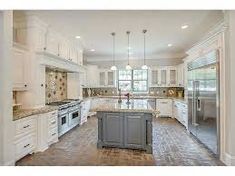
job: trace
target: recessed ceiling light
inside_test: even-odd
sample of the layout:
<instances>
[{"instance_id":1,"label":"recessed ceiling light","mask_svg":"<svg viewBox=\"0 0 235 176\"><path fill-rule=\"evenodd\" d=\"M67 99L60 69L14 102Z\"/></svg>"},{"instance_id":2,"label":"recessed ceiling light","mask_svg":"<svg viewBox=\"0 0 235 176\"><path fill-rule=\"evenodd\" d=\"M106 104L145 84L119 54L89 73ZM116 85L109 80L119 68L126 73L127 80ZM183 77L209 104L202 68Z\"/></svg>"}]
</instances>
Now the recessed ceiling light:
<instances>
[{"instance_id":1,"label":"recessed ceiling light","mask_svg":"<svg viewBox=\"0 0 235 176\"><path fill-rule=\"evenodd\" d=\"M134 53L130 52L128 53L131 55Z\"/></svg>"},{"instance_id":2,"label":"recessed ceiling light","mask_svg":"<svg viewBox=\"0 0 235 176\"><path fill-rule=\"evenodd\" d=\"M89 50L92 52L93 52L96 50L94 49Z\"/></svg>"},{"instance_id":3,"label":"recessed ceiling light","mask_svg":"<svg viewBox=\"0 0 235 176\"><path fill-rule=\"evenodd\" d=\"M128 47L129 50L133 48L132 47Z\"/></svg>"},{"instance_id":4,"label":"recessed ceiling light","mask_svg":"<svg viewBox=\"0 0 235 176\"><path fill-rule=\"evenodd\" d=\"M181 28L184 29L188 28L189 26L185 24L186 25L182 25Z\"/></svg>"},{"instance_id":5,"label":"recessed ceiling light","mask_svg":"<svg viewBox=\"0 0 235 176\"><path fill-rule=\"evenodd\" d=\"M74 37L77 39L78 39L82 38L79 36Z\"/></svg>"},{"instance_id":6,"label":"recessed ceiling light","mask_svg":"<svg viewBox=\"0 0 235 176\"><path fill-rule=\"evenodd\" d=\"M169 44L166 46L171 47L172 47L172 44Z\"/></svg>"}]
</instances>

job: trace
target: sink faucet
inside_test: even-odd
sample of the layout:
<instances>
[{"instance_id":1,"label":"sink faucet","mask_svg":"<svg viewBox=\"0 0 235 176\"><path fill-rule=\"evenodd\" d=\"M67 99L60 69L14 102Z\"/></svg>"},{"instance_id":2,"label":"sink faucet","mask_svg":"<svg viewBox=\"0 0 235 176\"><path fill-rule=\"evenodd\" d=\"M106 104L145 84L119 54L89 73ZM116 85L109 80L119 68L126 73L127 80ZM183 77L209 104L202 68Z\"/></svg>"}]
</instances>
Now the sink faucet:
<instances>
[{"instance_id":1,"label":"sink faucet","mask_svg":"<svg viewBox=\"0 0 235 176\"><path fill-rule=\"evenodd\" d=\"M130 93L128 93L124 95L127 97L127 102L125 103L130 104Z\"/></svg>"}]
</instances>

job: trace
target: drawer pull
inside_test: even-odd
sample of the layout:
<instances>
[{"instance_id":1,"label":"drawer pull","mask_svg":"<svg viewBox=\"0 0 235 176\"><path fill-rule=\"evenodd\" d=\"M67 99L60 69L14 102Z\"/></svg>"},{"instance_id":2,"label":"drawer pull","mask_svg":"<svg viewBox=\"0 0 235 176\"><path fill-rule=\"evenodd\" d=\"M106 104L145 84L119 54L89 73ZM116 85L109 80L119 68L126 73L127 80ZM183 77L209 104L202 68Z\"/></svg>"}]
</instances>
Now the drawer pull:
<instances>
[{"instance_id":1,"label":"drawer pull","mask_svg":"<svg viewBox=\"0 0 235 176\"><path fill-rule=\"evenodd\" d=\"M23 147L26 148L31 145L29 144L28 144Z\"/></svg>"},{"instance_id":2,"label":"drawer pull","mask_svg":"<svg viewBox=\"0 0 235 176\"><path fill-rule=\"evenodd\" d=\"M169 102L161 102L161 104L167 104Z\"/></svg>"},{"instance_id":3,"label":"drawer pull","mask_svg":"<svg viewBox=\"0 0 235 176\"><path fill-rule=\"evenodd\" d=\"M30 127L30 125L27 125L23 127L24 129Z\"/></svg>"},{"instance_id":4,"label":"drawer pull","mask_svg":"<svg viewBox=\"0 0 235 176\"><path fill-rule=\"evenodd\" d=\"M53 133L52 136L56 135L56 133Z\"/></svg>"}]
</instances>

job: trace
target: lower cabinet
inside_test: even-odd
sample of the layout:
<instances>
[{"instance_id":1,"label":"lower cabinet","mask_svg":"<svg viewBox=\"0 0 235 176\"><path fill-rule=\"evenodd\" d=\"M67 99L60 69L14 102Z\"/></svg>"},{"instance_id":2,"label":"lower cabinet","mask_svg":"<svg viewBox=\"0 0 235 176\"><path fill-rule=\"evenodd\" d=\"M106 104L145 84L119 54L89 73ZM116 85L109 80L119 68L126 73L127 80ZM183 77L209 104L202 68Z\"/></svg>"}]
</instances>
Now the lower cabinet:
<instances>
[{"instance_id":1,"label":"lower cabinet","mask_svg":"<svg viewBox=\"0 0 235 176\"><path fill-rule=\"evenodd\" d=\"M156 99L156 109L160 111L160 112L159 116L166 117L172 117L173 113L172 115L172 99Z\"/></svg>"},{"instance_id":2,"label":"lower cabinet","mask_svg":"<svg viewBox=\"0 0 235 176\"><path fill-rule=\"evenodd\" d=\"M97 146L100 147L106 146L107 147L128 148L145 150L149 153L152 153L152 113L130 112L97 112L98 122L98 141Z\"/></svg>"},{"instance_id":3,"label":"lower cabinet","mask_svg":"<svg viewBox=\"0 0 235 176\"><path fill-rule=\"evenodd\" d=\"M121 113L105 113L103 119L103 140L104 144L108 145L121 146L119 147L123 146L123 114Z\"/></svg>"},{"instance_id":4,"label":"lower cabinet","mask_svg":"<svg viewBox=\"0 0 235 176\"><path fill-rule=\"evenodd\" d=\"M54 111L46 113L42 114L39 114L37 120L37 137L38 135L37 142L37 146L36 151L39 152L45 151L50 145L58 141L58 113L57 111Z\"/></svg>"},{"instance_id":5,"label":"lower cabinet","mask_svg":"<svg viewBox=\"0 0 235 176\"><path fill-rule=\"evenodd\" d=\"M187 128L188 128L188 111L187 104L183 103L179 101L174 101L173 106L173 112L174 116L173 114L174 118L175 118L182 124Z\"/></svg>"},{"instance_id":6,"label":"lower cabinet","mask_svg":"<svg viewBox=\"0 0 235 176\"><path fill-rule=\"evenodd\" d=\"M57 111L58 110L46 113L37 115L33 115L25 118L14 121L15 129L14 147L15 155L15 161L16 161L29 154L37 152L41 152L45 150L53 143L57 142L58 140L58 113Z\"/></svg>"},{"instance_id":7,"label":"lower cabinet","mask_svg":"<svg viewBox=\"0 0 235 176\"><path fill-rule=\"evenodd\" d=\"M30 153L36 152L35 151L37 143L37 130L36 123L37 125L36 118L38 116L29 116L29 117L15 121L15 139L14 143L15 151L15 161L16 161Z\"/></svg>"},{"instance_id":8,"label":"lower cabinet","mask_svg":"<svg viewBox=\"0 0 235 176\"><path fill-rule=\"evenodd\" d=\"M145 137L146 126L142 124L145 124L144 114L137 113L139 114L132 114L128 115L128 114L125 116L124 129L125 136L124 141L124 145L129 148L142 148L146 143L146 135Z\"/></svg>"},{"instance_id":9,"label":"lower cabinet","mask_svg":"<svg viewBox=\"0 0 235 176\"><path fill-rule=\"evenodd\" d=\"M91 100L89 99L84 101L83 101L80 106L81 106L81 116L80 125L81 125L87 121L87 116L89 115L89 111L91 106Z\"/></svg>"}]
</instances>

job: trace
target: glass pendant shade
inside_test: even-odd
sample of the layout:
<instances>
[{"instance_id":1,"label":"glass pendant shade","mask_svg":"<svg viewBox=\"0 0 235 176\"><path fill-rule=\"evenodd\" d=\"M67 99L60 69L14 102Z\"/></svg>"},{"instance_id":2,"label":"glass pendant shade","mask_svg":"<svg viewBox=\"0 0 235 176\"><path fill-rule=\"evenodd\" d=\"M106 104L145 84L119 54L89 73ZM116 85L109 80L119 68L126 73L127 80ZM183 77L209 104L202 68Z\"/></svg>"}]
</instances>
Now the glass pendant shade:
<instances>
[{"instance_id":1,"label":"glass pendant shade","mask_svg":"<svg viewBox=\"0 0 235 176\"><path fill-rule=\"evenodd\" d=\"M147 70L148 68L148 66L146 65L142 65L142 67L140 67L144 70Z\"/></svg>"},{"instance_id":2,"label":"glass pendant shade","mask_svg":"<svg viewBox=\"0 0 235 176\"><path fill-rule=\"evenodd\" d=\"M112 67L111 65L111 70L114 71L118 70L117 69L117 68L114 64Z\"/></svg>"},{"instance_id":3,"label":"glass pendant shade","mask_svg":"<svg viewBox=\"0 0 235 176\"><path fill-rule=\"evenodd\" d=\"M130 64L126 65L126 70L131 70L133 68L129 65Z\"/></svg>"}]
</instances>

